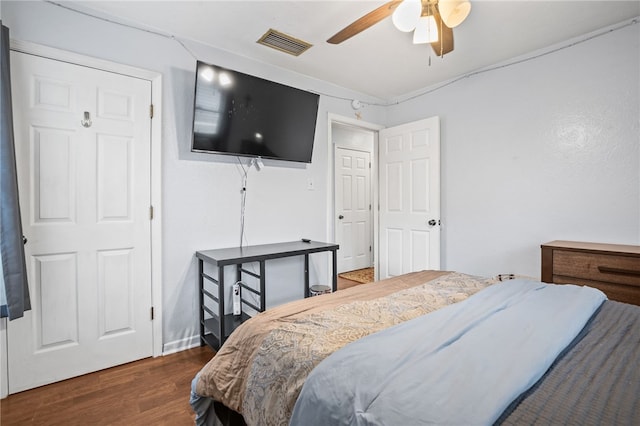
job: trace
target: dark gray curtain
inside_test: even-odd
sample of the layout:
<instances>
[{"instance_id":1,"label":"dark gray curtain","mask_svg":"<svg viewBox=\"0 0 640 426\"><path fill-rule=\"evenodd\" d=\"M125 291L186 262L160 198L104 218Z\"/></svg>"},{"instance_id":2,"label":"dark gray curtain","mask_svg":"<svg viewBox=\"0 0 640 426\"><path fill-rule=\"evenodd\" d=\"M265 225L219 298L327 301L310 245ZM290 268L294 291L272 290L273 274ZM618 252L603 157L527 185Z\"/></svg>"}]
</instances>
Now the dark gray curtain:
<instances>
[{"instance_id":1,"label":"dark gray curtain","mask_svg":"<svg viewBox=\"0 0 640 426\"><path fill-rule=\"evenodd\" d=\"M10 73L9 29L3 25L0 19L1 34L0 47L1 74L0 97L0 118L1 122L0 133L0 255L2 262L2 279L0 279L0 297L0 317L7 317L11 320L23 316L24 311L31 309L28 288L18 194L13 126Z\"/></svg>"}]
</instances>

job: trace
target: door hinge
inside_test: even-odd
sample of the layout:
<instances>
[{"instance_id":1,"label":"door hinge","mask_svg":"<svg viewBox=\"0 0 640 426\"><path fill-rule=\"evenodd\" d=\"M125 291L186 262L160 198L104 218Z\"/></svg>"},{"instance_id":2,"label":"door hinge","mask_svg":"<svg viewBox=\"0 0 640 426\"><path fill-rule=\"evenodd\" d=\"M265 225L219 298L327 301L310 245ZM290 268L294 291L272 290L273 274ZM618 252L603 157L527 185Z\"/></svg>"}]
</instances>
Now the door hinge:
<instances>
[{"instance_id":1,"label":"door hinge","mask_svg":"<svg viewBox=\"0 0 640 426\"><path fill-rule=\"evenodd\" d=\"M372 246L369 246L369 250L371 253L372 249Z\"/></svg>"},{"instance_id":2,"label":"door hinge","mask_svg":"<svg viewBox=\"0 0 640 426\"><path fill-rule=\"evenodd\" d=\"M154 215L154 211L153 206L150 206L149 210L149 214L150 220L153 220Z\"/></svg>"},{"instance_id":3,"label":"door hinge","mask_svg":"<svg viewBox=\"0 0 640 426\"><path fill-rule=\"evenodd\" d=\"M150 106L150 118L152 119L154 115L154 107L152 103Z\"/></svg>"},{"instance_id":4,"label":"door hinge","mask_svg":"<svg viewBox=\"0 0 640 426\"><path fill-rule=\"evenodd\" d=\"M151 320L154 320L154 307L152 306L150 310L151 318Z\"/></svg>"}]
</instances>

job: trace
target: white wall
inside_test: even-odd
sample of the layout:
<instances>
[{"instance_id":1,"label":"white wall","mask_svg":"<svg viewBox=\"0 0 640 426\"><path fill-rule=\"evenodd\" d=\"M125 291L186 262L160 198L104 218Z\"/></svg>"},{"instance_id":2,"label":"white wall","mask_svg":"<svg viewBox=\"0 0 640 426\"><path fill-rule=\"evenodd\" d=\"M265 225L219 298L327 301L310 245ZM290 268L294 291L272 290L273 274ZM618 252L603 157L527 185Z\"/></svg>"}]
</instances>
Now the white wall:
<instances>
[{"instance_id":1,"label":"white wall","mask_svg":"<svg viewBox=\"0 0 640 426\"><path fill-rule=\"evenodd\" d=\"M533 60L466 78L413 100L389 108L387 124L394 125L436 115L441 117L443 254L443 268L484 275L512 272L540 277L540 244L555 239L635 244L640 243L640 45L640 24L631 26Z\"/></svg>"},{"instance_id":2,"label":"white wall","mask_svg":"<svg viewBox=\"0 0 640 426\"><path fill-rule=\"evenodd\" d=\"M168 352L197 342L198 326L197 266L194 256L195 250L235 246L239 245L241 172L236 157L190 153L191 127L195 58L176 41L156 35L102 21L42 2L15 2L2 0L2 23L10 28L12 38L32 42L129 65L161 72L163 76L162 212L163 222L163 341ZM322 241L327 239L328 220L326 201L332 184L328 172L328 113L350 116L354 113L349 102L321 95L312 163L308 165L271 161L265 161L265 168L258 173L254 168L249 172L246 214L246 235L248 244L256 244L297 240L304 237ZM198 59L304 89L337 96L379 102L360 94L193 42L184 42ZM302 258L275 261L267 266L267 280L270 287L266 305L271 306L302 296ZM330 255L326 254L311 255L311 285L328 281ZM382 123L384 109L369 106L362 115L363 120ZM307 190L307 179L314 179L314 191Z\"/></svg>"}]
</instances>

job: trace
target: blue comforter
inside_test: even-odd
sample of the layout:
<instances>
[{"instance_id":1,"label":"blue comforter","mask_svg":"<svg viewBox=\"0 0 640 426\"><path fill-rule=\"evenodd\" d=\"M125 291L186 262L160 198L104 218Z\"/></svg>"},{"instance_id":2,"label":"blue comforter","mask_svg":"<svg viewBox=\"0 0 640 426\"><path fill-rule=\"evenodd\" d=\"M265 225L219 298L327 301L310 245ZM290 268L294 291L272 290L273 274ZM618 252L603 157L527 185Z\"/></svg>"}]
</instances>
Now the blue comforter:
<instances>
[{"instance_id":1,"label":"blue comforter","mask_svg":"<svg viewBox=\"0 0 640 426\"><path fill-rule=\"evenodd\" d=\"M552 285L523 280L513 280L491 286L466 300L351 343L323 360L307 378L294 409L290 424L303 426L350 425L419 425L434 424L469 425L493 423L515 398L534 384L545 372L562 351L575 337L606 298L600 290L570 285Z\"/></svg>"}]
</instances>

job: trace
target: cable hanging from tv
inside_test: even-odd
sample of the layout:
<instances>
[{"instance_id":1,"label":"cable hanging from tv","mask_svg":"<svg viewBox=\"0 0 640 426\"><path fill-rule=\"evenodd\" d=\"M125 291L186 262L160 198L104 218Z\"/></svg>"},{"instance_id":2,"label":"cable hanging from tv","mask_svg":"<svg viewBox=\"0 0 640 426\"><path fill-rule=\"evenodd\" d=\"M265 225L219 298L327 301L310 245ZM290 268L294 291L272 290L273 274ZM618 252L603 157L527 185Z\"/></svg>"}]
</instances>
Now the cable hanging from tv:
<instances>
[{"instance_id":1,"label":"cable hanging from tv","mask_svg":"<svg viewBox=\"0 0 640 426\"><path fill-rule=\"evenodd\" d=\"M249 163L248 167L245 168L241 160L240 156L236 156L238 162L242 170L241 204L240 229L240 248L242 248L244 243L245 237L245 219L246 201L247 191L248 173L251 168L255 166L256 170L259 171L264 168L264 164L261 158L259 157L252 158Z\"/></svg>"}]
</instances>

